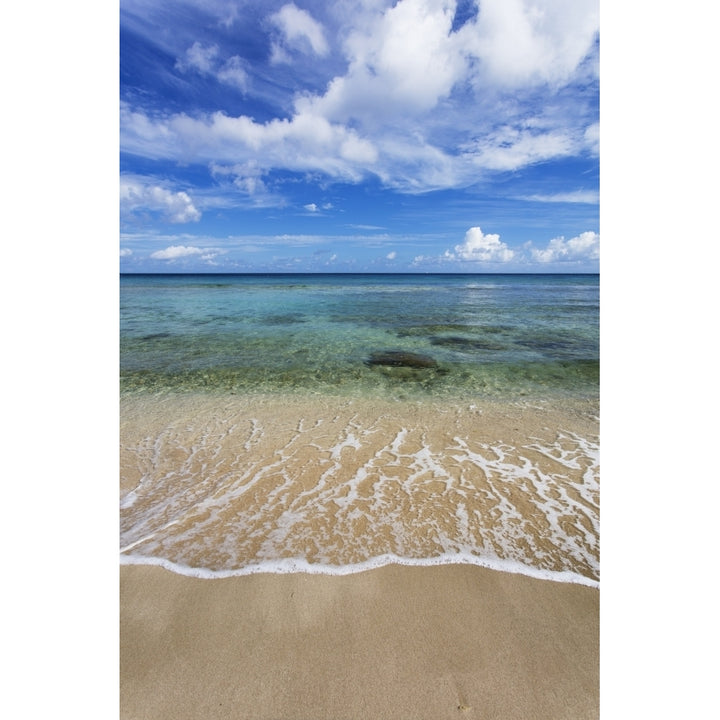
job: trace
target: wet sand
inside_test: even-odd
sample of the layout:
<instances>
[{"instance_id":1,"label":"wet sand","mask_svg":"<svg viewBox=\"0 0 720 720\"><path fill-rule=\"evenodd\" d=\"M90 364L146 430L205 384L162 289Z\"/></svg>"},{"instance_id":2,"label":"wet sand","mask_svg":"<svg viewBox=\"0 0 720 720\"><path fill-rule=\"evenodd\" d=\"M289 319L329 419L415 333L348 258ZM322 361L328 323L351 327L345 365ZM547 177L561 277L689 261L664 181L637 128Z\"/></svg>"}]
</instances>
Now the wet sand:
<instances>
[{"instance_id":1,"label":"wet sand","mask_svg":"<svg viewBox=\"0 0 720 720\"><path fill-rule=\"evenodd\" d=\"M156 720L232 718L314 719L451 718L579 720L599 717L599 591L592 587L541 580L467 565L427 567L388 566L352 575L261 574L221 579L188 578L157 567L135 565L120 567L120 717L124 720L146 718Z\"/></svg>"},{"instance_id":2,"label":"wet sand","mask_svg":"<svg viewBox=\"0 0 720 720\"><path fill-rule=\"evenodd\" d=\"M313 564L357 565L387 554L416 559L444 556L484 557L494 568L507 561L558 573L575 573L598 581L599 486L597 405L591 402L516 403L398 402L320 397L218 396L197 395L124 398L121 413L121 553L143 558L161 557L177 564L223 574L254 565L302 558Z\"/></svg>"}]
</instances>

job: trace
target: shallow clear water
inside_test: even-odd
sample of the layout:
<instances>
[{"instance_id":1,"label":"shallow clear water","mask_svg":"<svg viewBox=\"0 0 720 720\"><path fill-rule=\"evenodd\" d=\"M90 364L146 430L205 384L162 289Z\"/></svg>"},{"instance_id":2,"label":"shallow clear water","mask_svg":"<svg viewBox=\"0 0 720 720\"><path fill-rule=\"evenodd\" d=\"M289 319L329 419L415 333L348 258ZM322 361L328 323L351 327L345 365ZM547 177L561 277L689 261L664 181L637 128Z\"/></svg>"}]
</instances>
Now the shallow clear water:
<instances>
[{"instance_id":1,"label":"shallow clear water","mask_svg":"<svg viewBox=\"0 0 720 720\"><path fill-rule=\"evenodd\" d=\"M599 581L598 276L545 275L151 275L120 278L121 447L120 516L122 562L159 563L175 571L209 577L258 572L350 572L391 562L416 564L469 563L567 581L595 584Z\"/></svg>"},{"instance_id":2,"label":"shallow clear water","mask_svg":"<svg viewBox=\"0 0 720 720\"><path fill-rule=\"evenodd\" d=\"M124 275L120 283L120 361L122 390L216 390L220 391L341 394L350 396L415 397L511 397L517 395L593 395L597 393L599 354L599 276L593 275ZM403 352L421 356L426 366L372 364L373 359L386 352Z\"/></svg>"}]
</instances>

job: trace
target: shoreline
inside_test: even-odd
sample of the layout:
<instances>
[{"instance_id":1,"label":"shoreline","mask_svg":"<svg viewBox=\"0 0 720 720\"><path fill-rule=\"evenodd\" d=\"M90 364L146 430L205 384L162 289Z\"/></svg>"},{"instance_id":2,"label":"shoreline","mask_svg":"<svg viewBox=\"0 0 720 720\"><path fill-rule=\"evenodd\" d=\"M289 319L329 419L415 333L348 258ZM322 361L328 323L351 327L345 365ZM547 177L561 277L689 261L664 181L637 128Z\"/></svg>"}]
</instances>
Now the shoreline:
<instances>
[{"instance_id":1,"label":"shoreline","mask_svg":"<svg viewBox=\"0 0 720 720\"><path fill-rule=\"evenodd\" d=\"M193 574L217 576L248 574L258 569L312 572L324 567L360 570L392 561L427 564L460 562L535 576L600 580L597 551L598 515L597 404L537 405L481 403L424 403L347 399L338 403L324 397L171 396L127 399L121 403L121 552L145 563L161 557L172 568L202 568Z\"/></svg>"},{"instance_id":2,"label":"shoreline","mask_svg":"<svg viewBox=\"0 0 720 720\"><path fill-rule=\"evenodd\" d=\"M350 575L262 574L211 580L181 576L158 567L124 564L120 569L120 717L124 720L152 717L156 720L194 718L314 718L472 718L574 720L599 717L599 590L582 585L550 582L470 565L419 567L390 565Z\"/></svg>"},{"instance_id":3,"label":"shoreline","mask_svg":"<svg viewBox=\"0 0 720 720\"><path fill-rule=\"evenodd\" d=\"M492 571L521 575L543 581L580 585L598 589L601 581L583 576L577 573L548 571L511 561L497 559L493 561L482 557L466 555L454 556L449 555L425 558L410 558L387 554L372 558L364 562L346 565L329 565L307 562L304 558L278 559L250 565L233 570L215 571L178 564L161 557L135 556L121 551L120 566L133 566L144 565L157 567L184 577L207 580L215 580L261 574L278 575L296 574L319 575L331 577L353 575L393 565L408 567L434 567L458 565L477 567Z\"/></svg>"}]
</instances>

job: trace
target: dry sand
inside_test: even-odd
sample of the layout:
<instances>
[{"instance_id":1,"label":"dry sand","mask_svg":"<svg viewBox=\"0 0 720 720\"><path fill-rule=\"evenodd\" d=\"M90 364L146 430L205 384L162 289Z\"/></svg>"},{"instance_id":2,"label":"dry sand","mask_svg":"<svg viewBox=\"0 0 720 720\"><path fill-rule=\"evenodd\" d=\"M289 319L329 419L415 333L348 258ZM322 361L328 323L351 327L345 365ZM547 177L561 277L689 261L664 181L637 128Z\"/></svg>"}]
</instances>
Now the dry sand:
<instances>
[{"instance_id":1,"label":"dry sand","mask_svg":"<svg viewBox=\"0 0 720 720\"><path fill-rule=\"evenodd\" d=\"M599 591L595 588L536 579L467 565L428 567L391 566L347 576L262 574L214 580L187 578L150 565L120 567L120 718L163 720L230 718L262 719L440 719L449 718L580 720L599 717Z\"/></svg>"}]
</instances>

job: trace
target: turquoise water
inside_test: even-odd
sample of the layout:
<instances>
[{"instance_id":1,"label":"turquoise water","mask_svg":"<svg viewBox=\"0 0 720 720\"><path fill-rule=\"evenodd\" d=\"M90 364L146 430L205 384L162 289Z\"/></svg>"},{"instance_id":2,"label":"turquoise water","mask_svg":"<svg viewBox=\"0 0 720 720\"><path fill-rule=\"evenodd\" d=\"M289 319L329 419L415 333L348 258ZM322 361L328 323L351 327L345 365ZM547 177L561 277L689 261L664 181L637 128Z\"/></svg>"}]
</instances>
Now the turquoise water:
<instances>
[{"instance_id":1,"label":"turquoise water","mask_svg":"<svg viewBox=\"0 0 720 720\"><path fill-rule=\"evenodd\" d=\"M595 275L122 275L120 281L120 370L122 391L194 391L340 394L353 397L442 398L503 398L519 396L597 397L599 370L599 277Z\"/></svg>"}]
</instances>

